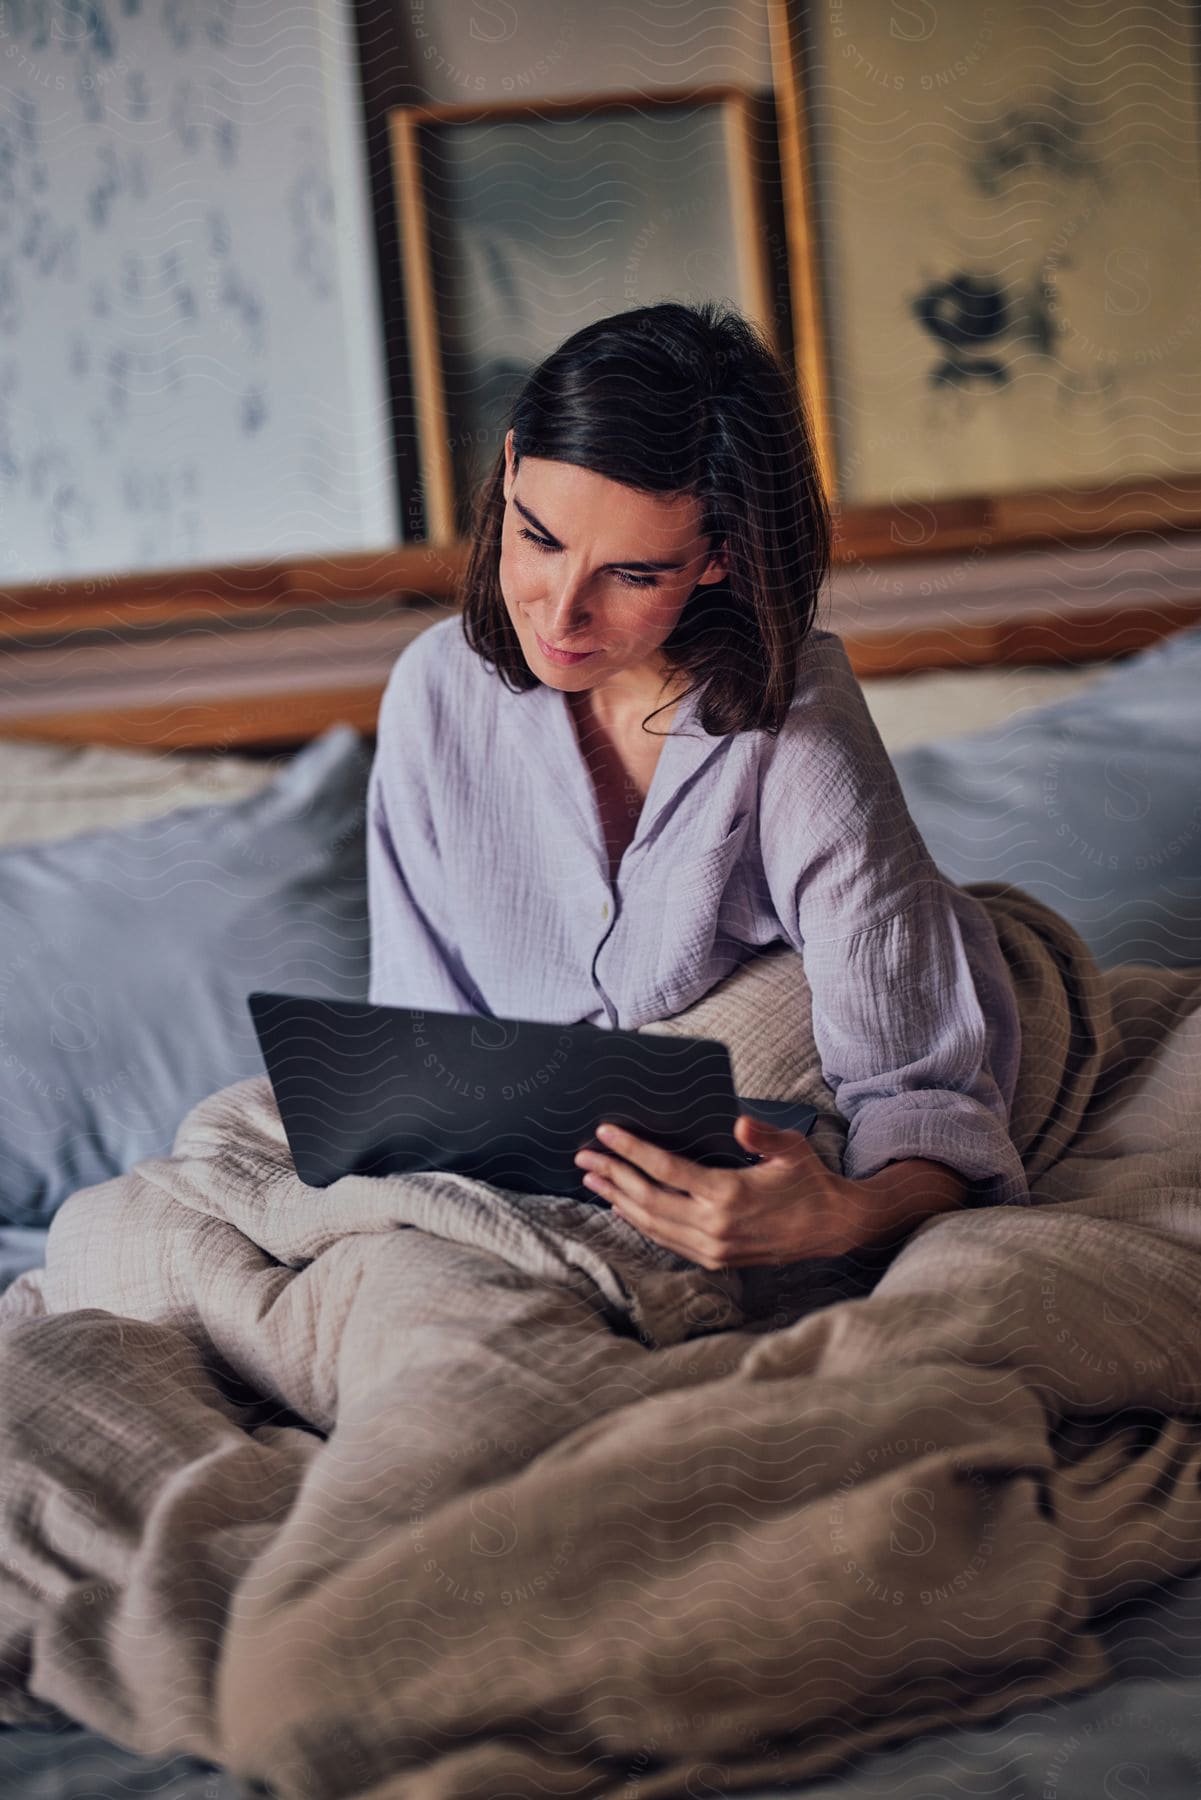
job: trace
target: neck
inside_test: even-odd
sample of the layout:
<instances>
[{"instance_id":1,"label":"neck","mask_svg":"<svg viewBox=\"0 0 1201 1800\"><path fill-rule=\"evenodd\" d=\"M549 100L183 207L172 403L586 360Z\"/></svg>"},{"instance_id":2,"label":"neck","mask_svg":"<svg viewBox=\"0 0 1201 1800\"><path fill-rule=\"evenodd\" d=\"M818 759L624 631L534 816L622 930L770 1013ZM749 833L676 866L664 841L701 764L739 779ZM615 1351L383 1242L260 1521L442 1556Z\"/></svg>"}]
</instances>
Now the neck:
<instances>
[{"instance_id":1,"label":"neck","mask_svg":"<svg viewBox=\"0 0 1201 1800\"><path fill-rule=\"evenodd\" d=\"M628 679L618 678L569 695L572 701L585 707L598 722L606 726L638 725L654 708L679 701L688 684L688 678L682 671L671 669L646 674L641 671L624 672ZM670 719L661 717L655 721L656 729L663 729Z\"/></svg>"},{"instance_id":2,"label":"neck","mask_svg":"<svg viewBox=\"0 0 1201 1800\"><path fill-rule=\"evenodd\" d=\"M649 735L662 733L669 729L674 717L674 704L670 697L660 692L640 700L627 698L613 699L602 690L591 690L568 695L577 718L585 719L611 737L623 737L627 735L644 739ZM642 721L655 713L646 734L642 730ZM661 706L667 707L665 711L655 712Z\"/></svg>"}]
</instances>

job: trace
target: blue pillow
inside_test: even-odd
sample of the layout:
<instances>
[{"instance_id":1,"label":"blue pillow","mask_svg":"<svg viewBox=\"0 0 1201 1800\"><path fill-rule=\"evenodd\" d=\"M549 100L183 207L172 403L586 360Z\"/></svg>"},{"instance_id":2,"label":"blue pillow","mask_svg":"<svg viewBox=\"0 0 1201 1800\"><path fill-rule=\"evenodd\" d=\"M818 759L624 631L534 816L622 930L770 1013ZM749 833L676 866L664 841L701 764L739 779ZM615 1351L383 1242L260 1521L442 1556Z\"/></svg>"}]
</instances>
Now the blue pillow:
<instances>
[{"instance_id":1,"label":"blue pillow","mask_svg":"<svg viewBox=\"0 0 1201 1800\"><path fill-rule=\"evenodd\" d=\"M1086 689L1000 726L898 751L893 758L909 808L938 866L955 883L996 880L1014 884L1057 909L1080 932L1103 968L1130 961L1173 967L1201 962L1201 626L1187 629L1130 658Z\"/></svg>"},{"instance_id":2,"label":"blue pillow","mask_svg":"<svg viewBox=\"0 0 1201 1800\"><path fill-rule=\"evenodd\" d=\"M364 815L371 754L366 741L346 724L332 727L297 753L268 786L244 800L181 809L130 826L0 852L0 1224L43 1227L68 1194L117 1175L144 1158L169 1152L178 1126L193 1104L227 1084L264 1071L245 996L255 987L365 1001L370 976Z\"/></svg>"}]
</instances>

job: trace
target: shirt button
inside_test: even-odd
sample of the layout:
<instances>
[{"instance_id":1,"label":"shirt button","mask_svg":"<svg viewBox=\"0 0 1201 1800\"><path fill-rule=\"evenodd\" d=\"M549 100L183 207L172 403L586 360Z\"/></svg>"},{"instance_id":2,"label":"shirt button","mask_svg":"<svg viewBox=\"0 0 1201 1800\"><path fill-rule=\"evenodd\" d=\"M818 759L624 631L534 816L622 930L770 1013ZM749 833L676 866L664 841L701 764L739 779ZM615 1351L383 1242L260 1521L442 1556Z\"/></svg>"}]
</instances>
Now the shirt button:
<instances>
[{"instance_id":1,"label":"shirt button","mask_svg":"<svg viewBox=\"0 0 1201 1800\"><path fill-rule=\"evenodd\" d=\"M610 903L607 901L602 905L601 914L602 921L608 921L610 910Z\"/></svg>"}]
</instances>

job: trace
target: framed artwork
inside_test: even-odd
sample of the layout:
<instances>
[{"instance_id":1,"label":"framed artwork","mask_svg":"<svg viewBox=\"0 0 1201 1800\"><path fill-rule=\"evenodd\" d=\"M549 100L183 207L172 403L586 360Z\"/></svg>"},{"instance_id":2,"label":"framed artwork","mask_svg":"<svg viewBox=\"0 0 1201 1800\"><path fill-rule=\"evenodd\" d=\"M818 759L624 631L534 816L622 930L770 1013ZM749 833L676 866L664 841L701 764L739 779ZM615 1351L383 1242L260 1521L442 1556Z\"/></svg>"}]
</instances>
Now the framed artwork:
<instances>
[{"instance_id":1,"label":"framed artwork","mask_svg":"<svg viewBox=\"0 0 1201 1800\"><path fill-rule=\"evenodd\" d=\"M460 542L468 534L475 493L503 445L509 410L527 374L557 345L592 319L666 299L729 298L776 343L758 164L761 101L740 89L709 87L656 94L602 94L547 101L405 107L390 114L428 539L434 543Z\"/></svg>"},{"instance_id":2,"label":"framed artwork","mask_svg":"<svg viewBox=\"0 0 1201 1800\"><path fill-rule=\"evenodd\" d=\"M1185 486L1195 495L1201 473L1201 143L1198 18L1189 0L1161 0L1153 8L1103 4L1059 12L1028 0L896 5L893 0L769 0L785 187L789 202L795 338L808 357L810 385L821 398L829 482L841 508L868 508L977 495Z\"/></svg>"},{"instance_id":3,"label":"framed artwork","mask_svg":"<svg viewBox=\"0 0 1201 1800\"><path fill-rule=\"evenodd\" d=\"M290 79L264 78L263 28L250 9L199 4L192 6L4 7L0 24L5 90L0 145L0 584L61 592L69 582L125 583L143 573L210 572L225 566L387 551L397 544L397 498L380 311L373 281L370 201L361 149L362 109L351 8L341 0L294 0L271 21L271 54Z\"/></svg>"}]
</instances>

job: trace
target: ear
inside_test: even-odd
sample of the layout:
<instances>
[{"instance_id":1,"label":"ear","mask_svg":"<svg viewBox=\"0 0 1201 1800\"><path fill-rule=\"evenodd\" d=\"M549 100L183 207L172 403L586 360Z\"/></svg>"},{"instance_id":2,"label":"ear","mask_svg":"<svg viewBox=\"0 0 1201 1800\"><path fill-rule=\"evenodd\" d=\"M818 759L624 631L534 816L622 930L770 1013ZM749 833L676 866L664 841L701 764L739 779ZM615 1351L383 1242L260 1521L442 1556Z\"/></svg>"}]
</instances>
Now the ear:
<instances>
[{"instance_id":1,"label":"ear","mask_svg":"<svg viewBox=\"0 0 1201 1800\"><path fill-rule=\"evenodd\" d=\"M515 434L514 428L510 428L506 434L504 441L505 463L504 488L504 497L506 501L509 499L515 480L513 465L513 446Z\"/></svg>"},{"instance_id":2,"label":"ear","mask_svg":"<svg viewBox=\"0 0 1201 1800\"><path fill-rule=\"evenodd\" d=\"M699 584L712 584L718 581L728 574L728 554L726 545L724 541L712 555L707 563L704 571L699 578Z\"/></svg>"}]
</instances>

